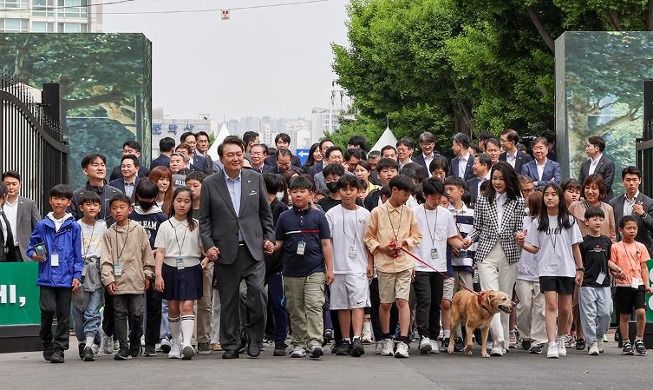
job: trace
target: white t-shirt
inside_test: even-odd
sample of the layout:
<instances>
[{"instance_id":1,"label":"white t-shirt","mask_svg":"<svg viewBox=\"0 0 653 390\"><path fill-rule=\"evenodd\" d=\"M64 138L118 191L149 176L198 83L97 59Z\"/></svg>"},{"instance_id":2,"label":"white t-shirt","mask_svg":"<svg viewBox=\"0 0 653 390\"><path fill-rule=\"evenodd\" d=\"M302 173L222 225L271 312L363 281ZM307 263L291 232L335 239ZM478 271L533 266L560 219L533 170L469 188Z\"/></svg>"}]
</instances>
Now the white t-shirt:
<instances>
[{"instance_id":1,"label":"white t-shirt","mask_svg":"<svg viewBox=\"0 0 653 390\"><path fill-rule=\"evenodd\" d=\"M78 222L81 228L81 242L82 246L81 251L83 258L92 257L101 257L102 242L107 229L106 222L103 220L96 220L94 225L87 225L80 219Z\"/></svg>"},{"instance_id":2,"label":"white t-shirt","mask_svg":"<svg viewBox=\"0 0 653 390\"><path fill-rule=\"evenodd\" d=\"M560 229L558 223L557 216L548 216L549 220L549 229L544 232L537 230L539 223L539 218L532 223L525 241L536 247L540 248L539 255L539 265L538 272L539 276L554 276L575 277L576 273L576 264L573 255L572 245L582 242L583 238L579 228L573 216L568 216L573 225L568 229Z\"/></svg>"},{"instance_id":3,"label":"white t-shirt","mask_svg":"<svg viewBox=\"0 0 653 390\"><path fill-rule=\"evenodd\" d=\"M164 262L169 265L174 266L177 257L183 258L185 266L192 266L198 264L201 256L199 236L199 228L198 223L195 219L196 227L190 232L187 221L177 221L174 217L162 223L159 228L155 241L155 248L165 248L165 253Z\"/></svg>"},{"instance_id":4,"label":"white t-shirt","mask_svg":"<svg viewBox=\"0 0 653 390\"><path fill-rule=\"evenodd\" d=\"M334 274L365 274L367 269L368 261L368 254L366 246L363 240L370 216L370 212L365 208L357 206L357 210L348 210L341 205L337 205L329 210L326 215L332 237L334 270ZM350 254L354 256L350 258Z\"/></svg>"},{"instance_id":5,"label":"white t-shirt","mask_svg":"<svg viewBox=\"0 0 653 390\"><path fill-rule=\"evenodd\" d=\"M447 209L439 206L434 210L428 210L424 208L424 205L420 205L413 209L423 237L419 245L415 247L414 252L416 256L440 272L447 272L447 239L458 235L453 215ZM415 259L415 271L435 272L430 268Z\"/></svg>"},{"instance_id":6,"label":"white t-shirt","mask_svg":"<svg viewBox=\"0 0 653 390\"><path fill-rule=\"evenodd\" d=\"M539 269L540 253L534 254L522 249L518 269L517 279L536 282L539 280ZM537 230L537 218L526 215L523 222L523 228L526 234L532 230Z\"/></svg>"}]
</instances>

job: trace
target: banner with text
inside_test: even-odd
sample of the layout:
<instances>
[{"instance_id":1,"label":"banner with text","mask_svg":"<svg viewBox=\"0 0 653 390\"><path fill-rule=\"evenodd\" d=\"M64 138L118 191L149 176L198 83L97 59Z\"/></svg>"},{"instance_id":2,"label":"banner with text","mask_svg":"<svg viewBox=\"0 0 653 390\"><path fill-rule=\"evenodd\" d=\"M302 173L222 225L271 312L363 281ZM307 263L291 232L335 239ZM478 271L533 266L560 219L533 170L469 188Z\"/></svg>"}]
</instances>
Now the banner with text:
<instances>
[{"instance_id":1,"label":"banner with text","mask_svg":"<svg viewBox=\"0 0 653 390\"><path fill-rule=\"evenodd\" d=\"M40 324L40 311L39 300L40 292L36 282L38 270L38 263L34 262L20 262L16 263L0 263L0 326L11 325Z\"/></svg>"}]
</instances>

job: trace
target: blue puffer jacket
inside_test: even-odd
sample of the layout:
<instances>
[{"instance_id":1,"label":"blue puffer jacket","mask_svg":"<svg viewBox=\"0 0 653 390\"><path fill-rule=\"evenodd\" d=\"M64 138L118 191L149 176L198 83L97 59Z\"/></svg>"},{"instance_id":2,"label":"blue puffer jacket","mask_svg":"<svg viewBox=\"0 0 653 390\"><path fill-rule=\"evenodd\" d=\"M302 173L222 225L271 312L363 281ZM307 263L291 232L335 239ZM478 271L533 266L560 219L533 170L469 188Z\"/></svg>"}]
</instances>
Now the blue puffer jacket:
<instances>
[{"instance_id":1,"label":"blue puffer jacket","mask_svg":"<svg viewBox=\"0 0 653 390\"><path fill-rule=\"evenodd\" d=\"M45 243L47 253L46 260L39 263L37 285L41 286L71 288L73 279L82 280L83 261L81 251L81 227L74 219L72 215L68 214L58 232L55 231L55 223L48 216L37 223L31 236L27 250L27 254L31 259L35 252L34 247L41 243ZM55 267L51 266L51 255L56 252L59 257L59 265Z\"/></svg>"}]
</instances>

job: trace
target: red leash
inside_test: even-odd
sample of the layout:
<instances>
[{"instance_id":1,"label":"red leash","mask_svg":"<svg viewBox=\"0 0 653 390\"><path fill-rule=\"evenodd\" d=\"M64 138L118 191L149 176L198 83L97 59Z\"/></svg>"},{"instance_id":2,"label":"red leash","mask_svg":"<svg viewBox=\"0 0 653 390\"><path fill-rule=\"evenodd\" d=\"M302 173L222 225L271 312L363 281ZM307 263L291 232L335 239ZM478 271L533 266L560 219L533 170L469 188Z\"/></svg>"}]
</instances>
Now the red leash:
<instances>
[{"instance_id":1,"label":"red leash","mask_svg":"<svg viewBox=\"0 0 653 390\"><path fill-rule=\"evenodd\" d=\"M444 273L439 271L409 251L405 249L401 248L401 252L402 251L410 256L416 260L420 263L425 266L446 278L451 278L453 277L447 275ZM463 289L473 293L474 294L480 297L482 295L470 289L464 285L460 283L453 279L453 283Z\"/></svg>"}]
</instances>

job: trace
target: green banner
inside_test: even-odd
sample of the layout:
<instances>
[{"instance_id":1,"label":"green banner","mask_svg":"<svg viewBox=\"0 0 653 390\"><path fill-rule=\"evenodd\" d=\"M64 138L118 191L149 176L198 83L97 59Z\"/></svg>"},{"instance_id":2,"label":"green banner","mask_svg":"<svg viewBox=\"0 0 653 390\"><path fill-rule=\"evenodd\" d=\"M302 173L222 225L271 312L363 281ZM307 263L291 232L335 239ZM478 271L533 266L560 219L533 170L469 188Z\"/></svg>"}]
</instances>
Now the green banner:
<instances>
[{"instance_id":1,"label":"green banner","mask_svg":"<svg viewBox=\"0 0 653 390\"><path fill-rule=\"evenodd\" d=\"M17 263L0 263L0 326L11 325L40 324L40 311L39 300L40 292L36 282L38 271L38 263L34 262L21 262Z\"/></svg>"}]
</instances>

